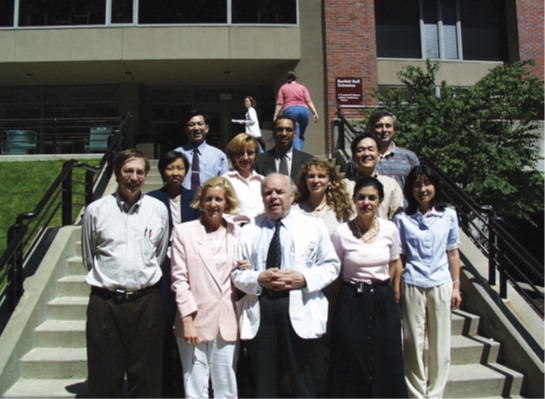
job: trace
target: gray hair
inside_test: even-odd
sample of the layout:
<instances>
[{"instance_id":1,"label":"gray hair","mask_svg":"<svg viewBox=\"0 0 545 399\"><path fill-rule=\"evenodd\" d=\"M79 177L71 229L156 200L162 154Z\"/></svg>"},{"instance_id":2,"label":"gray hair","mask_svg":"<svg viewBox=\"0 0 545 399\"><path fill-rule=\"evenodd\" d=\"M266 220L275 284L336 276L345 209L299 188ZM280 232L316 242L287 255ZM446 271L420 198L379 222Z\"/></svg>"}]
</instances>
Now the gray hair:
<instances>
[{"instance_id":1,"label":"gray hair","mask_svg":"<svg viewBox=\"0 0 545 399\"><path fill-rule=\"evenodd\" d=\"M263 194L265 182L268 178L274 175L278 175L283 177L287 179L290 192L291 195L295 195L296 191L297 191L297 187L294 181L289 176L274 172L267 174L265 178L261 181L261 194Z\"/></svg>"}]
</instances>

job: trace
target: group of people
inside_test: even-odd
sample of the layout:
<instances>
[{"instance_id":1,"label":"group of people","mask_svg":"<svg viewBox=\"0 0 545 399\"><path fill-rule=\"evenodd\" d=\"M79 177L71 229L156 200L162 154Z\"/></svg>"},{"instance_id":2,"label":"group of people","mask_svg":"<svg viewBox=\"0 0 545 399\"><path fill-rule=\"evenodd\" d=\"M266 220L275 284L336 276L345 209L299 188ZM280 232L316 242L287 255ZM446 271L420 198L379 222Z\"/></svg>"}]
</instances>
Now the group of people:
<instances>
[{"instance_id":1,"label":"group of people","mask_svg":"<svg viewBox=\"0 0 545 399\"><path fill-rule=\"evenodd\" d=\"M240 133L229 142L225 153L205 143L209 125L203 112L193 110L183 123L189 143L161 157L158 167L165 184L161 189L144 195L141 190L151 165L139 150L123 150L113 163L119 186L116 193L88 205L83 220L82 255L89 271L86 281L92 286L87 319L88 383L91 397L120 397L126 375L128 397L160 397L163 385L182 378L186 398L238 398L243 379L255 397L278 397L288 393L295 397L423 397L440 397L446 385L450 360L450 309L460 307L459 234L456 213L442 204L439 181L433 170L419 164L414 153L394 146L395 116L383 110L370 117L369 130L351 143L355 173L345 180L328 160L317 158L296 148L297 121L289 115L276 113L273 125L274 148L260 154L262 146L252 134ZM328 376L321 376L315 369L316 361L329 362ZM238 360L248 363L243 377L237 371ZM172 362L173 350L178 351L181 373ZM429 341L429 364L424 364L425 340ZM322 380L327 380L327 392L316 391ZM329 359L317 348L329 347ZM286 393L285 375L290 379Z\"/></svg>"}]
</instances>

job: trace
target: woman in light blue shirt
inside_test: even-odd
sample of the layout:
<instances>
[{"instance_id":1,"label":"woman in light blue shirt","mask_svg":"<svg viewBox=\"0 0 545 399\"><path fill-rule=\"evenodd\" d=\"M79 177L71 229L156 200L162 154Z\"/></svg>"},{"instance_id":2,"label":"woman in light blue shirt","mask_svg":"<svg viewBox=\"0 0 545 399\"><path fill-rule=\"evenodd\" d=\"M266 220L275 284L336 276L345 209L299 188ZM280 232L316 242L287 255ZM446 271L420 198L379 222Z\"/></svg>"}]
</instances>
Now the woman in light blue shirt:
<instances>
[{"instance_id":1,"label":"woman in light blue shirt","mask_svg":"<svg viewBox=\"0 0 545 399\"><path fill-rule=\"evenodd\" d=\"M408 205L405 211L395 216L394 221L399 230L401 245L401 258L404 265L402 277L402 299L404 346L404 369L409 396L416 398L441 398L446 385L450 362L451 308L458 309L461 303L460 288L460 259L458 249L460 245L459 229L456 212L440 203L441 191L437 175L424 164L413 168L405 181L404 192ZM429 366L427 372L424 363L424 349L427 335L429 343Z\"/></svg>"}]
</instances>

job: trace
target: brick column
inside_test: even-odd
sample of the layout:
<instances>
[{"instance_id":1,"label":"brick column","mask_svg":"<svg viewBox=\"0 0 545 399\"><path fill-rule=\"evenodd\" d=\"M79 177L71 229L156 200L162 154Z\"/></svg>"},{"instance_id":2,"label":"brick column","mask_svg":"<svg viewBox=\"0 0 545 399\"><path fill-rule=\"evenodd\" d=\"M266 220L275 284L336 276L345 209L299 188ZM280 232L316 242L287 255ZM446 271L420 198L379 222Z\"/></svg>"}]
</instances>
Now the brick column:
<instances>
[{"instance_id":1,"label":"brick column","mask_svg":"<svg viewBox=\"0 0 545 399\"><path fill-rule=\"evenodd\" d=\"M543 0L516 0L517 15L518 35L520 59L534 59L536 62L533 72L540 79L544 79L544 15L545 9Z\"/></svg>"},{"instance_id":2,"label":"brick column","mask_svg":"<svg viewBox=\"0 0 545 399\"><path fill-rule=\"evenodd\" d=\"M325 48L327 92L327 126L329 133L328 138L332 141L331 122L336 116L335 77L361 77L363 85L363 104L368 105L377 103L369 94L372 88L378 88L375 18L374 9L374 0L349 1L345 0L324 0ZM349 117L359 117L359 111L346 109L342 112Z\"/></svg>"}]
</instances>

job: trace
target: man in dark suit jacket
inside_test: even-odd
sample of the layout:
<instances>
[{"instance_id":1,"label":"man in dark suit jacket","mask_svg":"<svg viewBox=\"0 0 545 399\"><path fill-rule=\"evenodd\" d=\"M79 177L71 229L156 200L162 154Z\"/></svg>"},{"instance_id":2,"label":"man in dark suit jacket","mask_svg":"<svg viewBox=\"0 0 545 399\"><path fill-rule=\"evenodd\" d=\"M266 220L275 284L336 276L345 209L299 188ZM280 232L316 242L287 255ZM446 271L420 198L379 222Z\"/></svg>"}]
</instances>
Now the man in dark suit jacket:
<instances>
[{"instance_id":1,"label":"man in dark suit jacket","mask_svg":"<svg viewBox=\"0 0 545 399\"><path fill-rule=\"evenodd\" d=\"M266 175L273 173L281 173L289 176L296 182L300 170L303 164L314 157L313 155L294 149L292 145L296 135L295 126L295 121L292 117L285 115L281 115L274 121L273 134L273 138L275 142L275 147L265 153L259 155L256 165L256 170L258 174Z\"/></svg>"}]
</instances>

